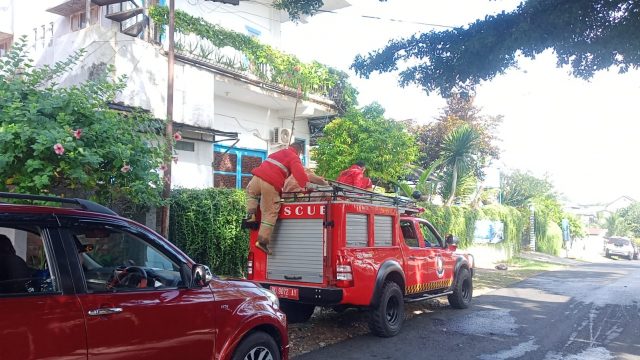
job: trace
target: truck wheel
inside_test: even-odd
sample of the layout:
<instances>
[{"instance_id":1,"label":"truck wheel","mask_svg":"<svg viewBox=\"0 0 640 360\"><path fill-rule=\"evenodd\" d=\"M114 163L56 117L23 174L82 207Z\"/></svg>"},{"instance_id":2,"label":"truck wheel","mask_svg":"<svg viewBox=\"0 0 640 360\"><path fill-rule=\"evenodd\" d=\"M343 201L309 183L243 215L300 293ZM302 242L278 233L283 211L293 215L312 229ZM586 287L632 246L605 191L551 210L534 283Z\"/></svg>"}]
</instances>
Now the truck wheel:
<instances>
[{"instance_id":1,"label":"truck wheel","mask_svg":"<svg viewBox=\"0 0 640 360\"><path fill-rule=\"evenodd\" d=\"M369 327L372 333L381 337L391 337L398 334L404 321L404 303L403 294L396 282L386 281L383 286L381 297L375 307L370 310L370 314Z\"/></svg>"},{"instance_id":2,"label":"truck wheel","mask_svg":"<svg viewBox=\"0 0 640 360\"><path fill-rule=\"evenodd\" d=\"M465 268L461 268L458 272L455 281L455 286L452 294L448 295L448 301L451 306L455 308L462 309L468 308L472 298L473 290L473 286L472 279L470 275L469 270Z\"/></svg>"},{"instance_id":3,"label":"truck wheel","mask_svg":"<svg viewBox=\"0 0 640 360\"><path fill-rule=\"evenodd\" d=\"M271 360L281 360L281 355L278 346L273 338L265 332L257 331L248 336L239 344L234 353L232 360L252 360L256 359Z\"/></svg>"},{"instance_id":4,"label":"truck wheel","mask_svg":"<svg viewBox=\"0 0 640 360\"><path fill-rule=\"evenodd\" d=\"M288 323L300 323L307 322L311 317L315 309L315 305L285 301L281 301L280 306L282 311L287 315L287 319Z\"/></svg>"}]
</instances>

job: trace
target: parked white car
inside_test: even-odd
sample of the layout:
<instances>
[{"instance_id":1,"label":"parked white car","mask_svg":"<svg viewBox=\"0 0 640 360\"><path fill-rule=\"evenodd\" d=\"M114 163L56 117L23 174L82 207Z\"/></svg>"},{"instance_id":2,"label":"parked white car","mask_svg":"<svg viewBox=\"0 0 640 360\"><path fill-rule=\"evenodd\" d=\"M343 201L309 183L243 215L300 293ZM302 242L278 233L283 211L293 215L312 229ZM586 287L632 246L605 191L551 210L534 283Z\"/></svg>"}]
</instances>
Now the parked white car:
<instances>
[{"instance_id":1,"label":"parked white car","mask_svg":"<svg viewBox=\"0 0 640 360\"><path fill-rule=\"evenodd\" d=\"M633 241L627 238L619 237L613 237L606 240L605 247L605 256L609 258L612 256L626 257L629 260L638 258L638 251L636 246Z\"/></svg>"}]
</instances>

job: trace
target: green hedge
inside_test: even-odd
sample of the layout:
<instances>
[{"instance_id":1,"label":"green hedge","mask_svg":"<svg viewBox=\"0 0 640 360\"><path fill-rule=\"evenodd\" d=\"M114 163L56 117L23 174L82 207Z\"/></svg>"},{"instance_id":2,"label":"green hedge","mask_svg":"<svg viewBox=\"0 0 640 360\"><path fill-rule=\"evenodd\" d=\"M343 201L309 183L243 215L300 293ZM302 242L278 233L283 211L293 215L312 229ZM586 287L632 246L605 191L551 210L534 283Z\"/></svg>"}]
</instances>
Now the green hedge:
<instances>
[{"instance_id":1,"label":"green hedge","mask_svg":"<svg viewBox=\"0 0 640 360\"><path fill-rule=\"evenodd\" d=\"M208 188L210 189L179 189L172 192L172 202L170 216L170 233L169 240L178 246L197 262L209 265L214 273L235 276L241 276L245 273L248 248L248 232L240 228L241 220L246 214L246 207L244 191L229 189Z\"/></svg>"},{"instance_id":2,"label":"green hedge","mask_svg":"<svg viewBox=\"0 0 640 360\"><path fill-rule=\"evenodd\" d=\"M496 205L486 207L479 209L473 209L465 207L444 207L426 204L420 204L425 208L425 212L420 216L431 222L441 234L453 234L459 238L459 247L464 248L471 246L475 229L475 222L482 219L499 220L503 222L504 226L504 240L498 246L504 246L508 251L510 256L520 251L523 235L526 231L527 225L528 214L515 208Z\"/></svg>"},{"instance_id":3,"label":"green hedge","mask_svg":"<svg viewBox=\"0 0 640 360\"><path fill-rule=\"evenodd\" d=\"M551 221L547 221L546 223L539 224L536 220L536 249L537 251L553 255L560 255L560 252L563 246L562 230L557 224Z\"/></svg>"},{"instance_id":4,"label":"green hedge","mask_svg":"<svg viewBox=\"0 0 640 360\"><path fill-rule=\"evenodd\" d=\"M245 272L248 249L248 232L240 228L241 220L246 215L245 193L241 190L211 188L209 189L181 189L172 191L172 199L169 240L182 249L197 262L209 265L216 274L242 276ZM431 222L442 235L450 233L458 237L460 247L465 248L472 245L476 219L502 220L504 227L504 241L495 246L503 246L511 257L520 251L523 238L527 237L529 226L529 210L520 210L515 208L496 205L475 209L464 207L444 207L427 204L421 204L426 210L420 216ZM537 251L558 255L562 246L562 236L560 227L541 216L536 218Z\"/></svg>"}]
</instances>

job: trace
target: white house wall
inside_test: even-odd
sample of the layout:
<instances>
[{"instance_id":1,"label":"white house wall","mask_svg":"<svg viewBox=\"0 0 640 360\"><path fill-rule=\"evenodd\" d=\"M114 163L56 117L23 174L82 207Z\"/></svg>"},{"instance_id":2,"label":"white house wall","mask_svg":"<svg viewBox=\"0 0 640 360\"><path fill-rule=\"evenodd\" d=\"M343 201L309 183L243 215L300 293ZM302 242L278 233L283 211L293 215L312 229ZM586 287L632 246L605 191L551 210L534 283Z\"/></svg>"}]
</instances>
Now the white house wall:
<instances>
[{"instance_id":1,"label":"white house wall","mask_svg":"<svg viewBox=\"0 0 640 360\"><path fill-rule=\"evenodd\" d=\"M280 117L280 112L269 108L236 101L220 96L216 96L216 110L215 117L216 129L227 131L239 132L239 141L236 147L249 149L264 150L270 153L275 145L271 143L272 130L276 127L283 128L281 127L291 128L291 121ZM303 138L308 138L308 125L306 120L301 120L296 122L296 127L294 135Z\"/></svg>"},{"instance_id":2,"label":"white house wall","mask_svg":"<svg viewBox=\"0 0 640 360\"><path fill-rule=\"evenodd\" d=\"M193 140L189 139L184 139L184 141L194 142L194 152L177 150L178 161L172 165L172 187L177 188L205 188L213 186L213 172L212 168L213 156L213 148L211 142Z\"/></svg>"}]
</instances>

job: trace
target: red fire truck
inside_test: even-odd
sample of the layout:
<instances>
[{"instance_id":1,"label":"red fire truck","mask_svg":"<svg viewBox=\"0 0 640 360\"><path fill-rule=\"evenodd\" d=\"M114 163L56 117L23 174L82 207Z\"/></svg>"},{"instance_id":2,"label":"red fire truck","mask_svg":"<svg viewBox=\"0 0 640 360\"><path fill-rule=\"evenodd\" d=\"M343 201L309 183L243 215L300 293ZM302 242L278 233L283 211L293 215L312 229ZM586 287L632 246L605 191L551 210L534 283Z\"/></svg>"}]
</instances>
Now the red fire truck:
<instances>
[{"instance_id":1,"label":"red fire truck","mask_svg":"<svg viewBox=\"0 0 640 360\"><path fill-rule=\"evenodd\" d=\"M428 221L417 216L419 211L409 199L383 195L332 182L330 186L320 188L309 194L283 194L284 199L270 245L273 254L269 255L253 246L258 238L256 229L251 230L248 264L248 277L276 293L290 322L304 322L310 318L316 306L351 307L364 307L370 310L370 329L374 334L384 337L394 336L400 331L404 318L404 303L423 300L447 295L450 305L456 308L467 308L472 298L473 257L469 254L458 253L454 238L448 235L446 242Z\"/></svg>"}]
</instances>

